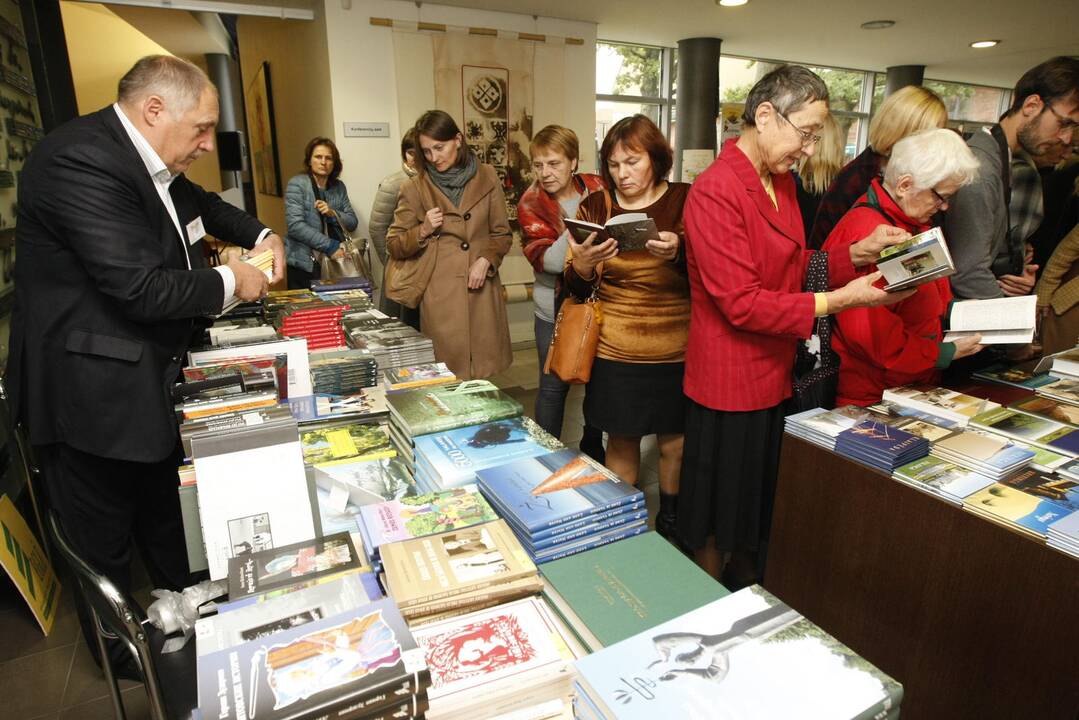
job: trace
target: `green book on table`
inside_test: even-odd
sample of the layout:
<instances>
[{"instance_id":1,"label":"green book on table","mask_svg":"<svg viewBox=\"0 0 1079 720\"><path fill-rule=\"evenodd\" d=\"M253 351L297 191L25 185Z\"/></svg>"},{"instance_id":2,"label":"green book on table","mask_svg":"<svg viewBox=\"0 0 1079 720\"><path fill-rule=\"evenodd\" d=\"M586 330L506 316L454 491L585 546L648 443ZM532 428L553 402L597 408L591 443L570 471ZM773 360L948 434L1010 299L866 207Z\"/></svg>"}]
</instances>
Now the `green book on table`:
<instances>
[{"instance_id":1,"label":"green book on table","mask_svg":"<svg viewBox=\"0 0 1079 720\"><path fill-rule=\"evenodd\" d=\"M647 533L545 564L540 569L545 581L544 596L591 652L613 644L727 595L728 591L655 532Z\"/></svg>"}]
</instances>

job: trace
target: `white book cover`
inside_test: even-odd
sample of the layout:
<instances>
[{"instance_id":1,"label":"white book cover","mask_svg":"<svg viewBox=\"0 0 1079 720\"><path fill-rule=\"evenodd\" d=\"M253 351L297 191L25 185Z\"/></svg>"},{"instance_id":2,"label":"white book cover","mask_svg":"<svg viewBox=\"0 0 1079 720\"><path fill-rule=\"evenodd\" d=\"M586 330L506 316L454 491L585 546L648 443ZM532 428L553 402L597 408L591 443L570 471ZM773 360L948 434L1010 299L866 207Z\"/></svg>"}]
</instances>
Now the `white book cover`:
<instances>
[{"instance_id":1,"label":"white book cover","mask_svg":"<svg viewBox=\"0 0 1079 720\"><path fill-rule=\"evenodd\" d=\"M955 268L941 230L934 227L899 244L885 249L877 263L877 269L882 272L886 282L885 291L895 291L916 286L954 273Z\"/></svg>"},{"instance_id":2,"label":"white book cover","mask_svg":"<svg viewBox=\"0 0 1079 720\"><path fill-rule=\"evenodd\" d=\"M198 481L199 511L211 580L227 577L228 559L233 556L281 546L313 538L315 533L310 497L296 423L292 422L281 425L254 427L221 437L209 436L192 438L193 463Z\"/></svg>"},{"instance_id":3,"label":"white book cover","mask_svg":"<svg viewBox=\"0 0 1079 720\"><path fill-rule=\"evenodd\" d=\"M223 360L280 354L285 352L287 359L288 396L292 398L312 395L313 391L310 373L310 365L306 338L294 338L191 351L189 355L189 365L196 366L219 363Z\"/></svg>"}]
</instances>

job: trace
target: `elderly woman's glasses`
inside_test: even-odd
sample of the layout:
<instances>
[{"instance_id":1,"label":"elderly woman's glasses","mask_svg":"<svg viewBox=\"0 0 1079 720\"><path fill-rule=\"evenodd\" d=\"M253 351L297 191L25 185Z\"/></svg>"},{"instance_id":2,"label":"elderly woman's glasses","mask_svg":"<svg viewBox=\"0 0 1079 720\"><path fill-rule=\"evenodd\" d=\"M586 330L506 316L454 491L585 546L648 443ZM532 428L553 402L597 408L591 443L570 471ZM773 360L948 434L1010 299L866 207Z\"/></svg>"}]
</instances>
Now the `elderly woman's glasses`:
<instances>
[{"instance_id":1,"label":"elderly woman's glasses","mask_svg":"<svg viewBox=\"0 0 1079 720\"><path fill-rule=\"evenodd\" d=\"M812 134L812 133L801 129L794 124L784 113L776 109L776 113L790 125L798 134L800 136L803 147L817 144L822 140L821 136Z\"/></svg>"},{"instance_id":2,"label":"elderly woman's glasses","mask_svg":"<svg viewBox=\"0 0 1079 720\"><path fill-rule=\"evenodd\" d=\"M933 188L929 188L930 192L934 195L938 203L938 205L942 207L948 204L952 198L952 196L943 196Z\"/></svg>"}]
</instances>

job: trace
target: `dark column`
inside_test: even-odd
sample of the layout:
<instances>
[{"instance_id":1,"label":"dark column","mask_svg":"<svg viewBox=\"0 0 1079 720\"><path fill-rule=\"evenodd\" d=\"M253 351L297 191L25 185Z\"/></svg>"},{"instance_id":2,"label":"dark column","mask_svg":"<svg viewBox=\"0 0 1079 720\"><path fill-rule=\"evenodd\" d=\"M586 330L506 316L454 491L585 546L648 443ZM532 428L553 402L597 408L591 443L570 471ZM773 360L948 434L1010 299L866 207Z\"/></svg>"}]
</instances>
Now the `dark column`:
<instances>
[{"instance_id":1,"label":"dark column","mask_svg":"<svg viewBox=\"0 0 1079 720\"><path fill-rule=\"evenodd\" d=\"M680 40L678 46L676 140L674 172L672 176L674 180L681 180L683 150L710 150L714 156L717 145L717 131L716 124L720 106L719 66L721 39L703 37Z\"/></svg>"},{"instance_id":2,"label":"dark column","mask_svg":"<svg viewBox=\"0 0 1079 720\"><path fill-rule=\"evenodd\" d=\"M77 106L60 9L59 0L21 0L20 6L31 69L23 71L27 75L32 71L43 129L47 132L79 115ZM5 37L4 46L10 41Z\"/></svg>"},{"instance_id":3,"label":"dark column","mask_svg":"<svg viewBox=\"0 0 1079 720\"><path fill-rule=\"evenodd\" d=\"M220 169L223 189L242 188L242 174L247 168L247 153L244 129L245 121L239 65L233 58L225 54L205 54L207 73L218 90L220 110L217 129Z\"/></svg>"},{"instance_id":4,"label":"dark column","mask_svg":"<svg viewBox=\"0 0 1079 720\"><path fill-rule=\"evenodd\" d=\"M892 66L887 68L886 77L885 96L890 95L896 91L906 86L913 85L921 85L923 81L925 65L902 65L900 66Z\"/></svg>"}]
</instances>

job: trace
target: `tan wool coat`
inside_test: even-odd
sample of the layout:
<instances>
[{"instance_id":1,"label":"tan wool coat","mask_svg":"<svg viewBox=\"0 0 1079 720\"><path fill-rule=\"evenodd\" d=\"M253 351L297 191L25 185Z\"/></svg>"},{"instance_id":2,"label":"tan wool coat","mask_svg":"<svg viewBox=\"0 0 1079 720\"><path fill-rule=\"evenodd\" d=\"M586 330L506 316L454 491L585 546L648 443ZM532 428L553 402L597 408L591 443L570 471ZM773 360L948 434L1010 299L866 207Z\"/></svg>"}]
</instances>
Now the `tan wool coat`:
<instances>
[{"instance_id":1,"label":"tan wool coat","mask_svg":"<svg viewBox=\"0 0 1079 720\"><path fill-rule=\"evenodd\" d=\"M486 378L505 370L512 361L506 306L498 271L503 258L511 248L512 236L509 226L505 201L497 174L490 165L480 164L477 173L465 187L460 207L455 206L423 173L402 184L393 222L387 234L387 253L400 260L424 252L436 252L434 270L420 302L421 331L432 339L437 360L445 363L461 379ZM443 211L444 219L440 234L427 239L421 238L420 227L426 212L436 203ZM467 286L468 269L481 256L492 264L482 289L470 291Z\"/></svg>"}]
</instances>

